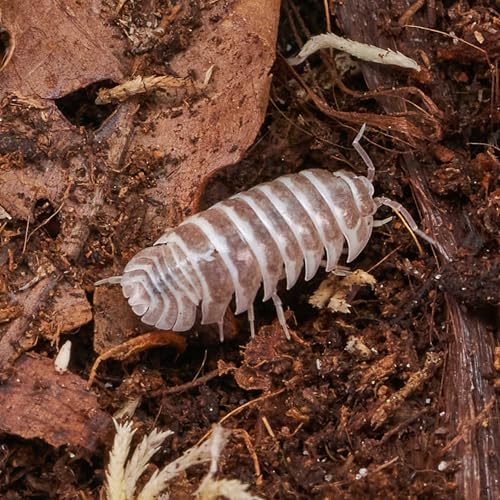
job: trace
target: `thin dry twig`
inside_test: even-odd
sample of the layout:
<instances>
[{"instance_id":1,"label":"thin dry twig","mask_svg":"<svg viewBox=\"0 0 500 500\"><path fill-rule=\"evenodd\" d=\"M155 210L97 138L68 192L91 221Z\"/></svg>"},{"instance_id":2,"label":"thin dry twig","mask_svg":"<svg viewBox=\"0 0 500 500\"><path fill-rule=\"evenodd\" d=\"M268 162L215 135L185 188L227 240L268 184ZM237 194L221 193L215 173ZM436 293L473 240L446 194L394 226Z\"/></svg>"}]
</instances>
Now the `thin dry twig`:
<instances>
[{"instance_id":1,"label":"thin dry twig","mask_svg":"<svg viewBox=\"0 0 500 500\"><path fill-rule=\"evenodd\" d=\"M408 117L417 115L408 111L405 116L400 114L386 115L382 115L374 113L366 113L343 111L336 110L330 106L314 92L299 74L295 71L293 67L289 66L289 70L297 81L304 89L311 100L318 109L326 115L345 124L347 123L354 124L359 128L364 122L369 127L385 133L387 130L398 131L398 133L407 137L410 146L415 146L417 140L436 141L442 137L442 129L439 122L435 117L418 114L420 118L426 120L433 130L431 132L424 130L413 123ZM395 136L390 136L395 140L400 140Z\"/></svg>"},{"instance_id":2,"label":"thin dry twig","mask_svg":"<svg viewBox=\"0 0 500 500\"><path fill-rule=\"evenodd\" d=\"M252 459L254 466L255 474L256 480L255 478L256 485L261 485L263 480L260 465L257 454L254 447L249 434L245 429L233 429L232 433L238 434L242 437L246 447Z\"/></svg>"},{"instance_id":3,"label":"thin dry twig","mask_svg":"<svg viewBox=\"0 0 500 500\"><path fill-rule=\"evenodd\" d=\"M90 371L87 387L90 388L94 382L97 370L102 362L109 359L122 360L126 359L133 355L155 347L172 346L179 352L183 352L186 347L186 341L184 336L170 331L160 331L156 332L149 332L140 336L131 339L111 348L97 357Z\"/></svg>"},{"instance_id":4,"label":"thin dry twig","mask_svg":"<svg viewBox=\"0 0 500 500\"><path fill-rule=\"evenodd\" d=\"M266 416L262 416L262 418L261 419L267 431L271 438L275 439L276 441L276 437L274 432Z\"/></svg>"},{"instance_id":5,"label":"thin dry twig","mask_svg":"<svg viewBox=\"0 0 500 500\"><path fill-rule=\"evenodd\" d=\"M323 0L323 3L325 12L326 30L327 32L331 32L331 18L330 13L329 4L328 0Z\"/></svg>"},{"instance_id":6,"label":"thin dry twig","mask_svg":"<svg viewBox=\"0 0 500 500\"><path fill-rule=\"evenodd\" d=\"M478 46L467 41L459 37L454 34L444 32L440 30L430 28L411 24L407 24L402 26L404 28L412 28L427 31L433 32L447 37L465 44L477 50L483 54L488 62L491 67L491 63L487 51Z\"/></svg>"},{"instance_id":7,"label":"thin dry twig","mask_svg":"<svg viewBox=\"0 0 500 500\"><path fill-rule=\"evenodd\" d=\"M408 24L416 13L426 2L426 0L416 0L400 17L398 23L401 26Z\"/></svg>"},{"instance_id":8,"label":"thin dry twig","mask_svg":"<svg viewBox=\"0 0 500 500\"><path fill-rule=\"evenodd\" d=\"M182 384L172 387L165 388L150 392L149 395L153 397L161 396L169 394L176 394L180 393L185 392L191 389L205 384L209 381L221 375L219 369L214 369L206 374L186 383Z\"/></svg>"},{"instance_id":9,"label":"thin dry twig","mask_svg":"<svg viewBox=\"0 0 500 500\"><path fill-rule=\"evenodd\" d=\"M382 258L366 271L366 272L370 274L378 267L401 249L402 245L398 245L397 247L387 254Z\"/></svg>"},{"instance_id":10,"label":"thin dry twig","mask_svg":"<svg viewBox=\"0 0 500 500\"><path fill-rule=\"evenodd\" d=\"M424 367L411 375L404 387L396 392L377 408L373 414L370 420L375 429L379 428L410 394L432 377L438 367L441 366L443 359L443 354L434 352L428 352L424 363Z\"/></svg>"},{"instance_id":11,"label":"thin dry twig","mask_svg":"<svg viewBox=\"0 0 500 500\"><path fill-rule=\"evenodd\" d=\"M203 82L198 82L194 81L190 78L178 78L166 75L162 76L138 76L133 79L109 89L103 89L99 90L95 103L99 105L125 101L132 96L160 91L179 102L187 96L198 94L206 88L210 80L214 67L212 66L207 71Z\"/></svg>"},{"instance_id":12,"label":"thin dry twig","mask_svg":"<svg viewBox=\"0 0 500 500\"><path fill-rule=\"evenodd\" d=\"M284 392L288 388L284 387L284 388L278 390L272 393L266 394L249 401L234 409L219 420L218 424L220 425L228 419L238 414L245 409L256 404L257 403L278 395ZM197 444L201 443L203 441L209 437L212 431L209 431L199 440Z\"/></svg>"},{"instance_id":13,"label":"thin dry twig","mask_svg":"<svg viewBox=\"0 0 500 500\"><path fill-rule=\"evenodd\" d=\"M440 450L440 455L443 456L452 448L462 441L467 439L472 429L482 424L484 425L490 417L491 410L496 402L495 399L491 399L476 416L467 421L462 422L456 436L447 444Z\"/></svg>"}]
</instances>

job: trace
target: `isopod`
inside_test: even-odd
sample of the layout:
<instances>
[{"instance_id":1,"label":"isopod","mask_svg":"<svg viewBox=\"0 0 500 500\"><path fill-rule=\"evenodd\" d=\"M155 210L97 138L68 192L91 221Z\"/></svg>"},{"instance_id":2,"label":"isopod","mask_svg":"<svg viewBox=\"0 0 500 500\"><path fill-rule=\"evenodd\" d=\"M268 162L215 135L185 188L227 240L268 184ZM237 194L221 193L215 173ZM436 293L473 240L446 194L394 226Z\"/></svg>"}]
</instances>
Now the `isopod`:
<instances>
[{"instance_id":1,"label":"isopod","mask_svg":"<svg viewBox=\"0 0 500 500\"><path fill-rule=\"evenodd\" d=\"M398 203L383 197L374 198L373 180L375 172L373 164L359 142L364 130L364 125L352 143L368 167L367 176L362 176L343 170L332 172L320 169L310 169L280 177L235 195L185 219L179 226L166 232L152 246L142 250L128 262L121 276L109 278L95 284L120 283L130 306L143 322L163 330L186 331L192 328L196 319L197 308L201 305L201 324L218 323L221 342L223 338L223 318L234 294L237 314L247 311L251 332L254 336L254 300L259 289L263 284L264 301L273 300L279 321L288 339L289 335L281 301L277 294L277 283L285 277L287 290L294 286L305 266L304 277L306 281L314 277L326 254L326 271L331 271L337 266L347 241L347 263L353 261L366 246L376 223L373 216L382 204L399 211L415 232L431 243L436 243L419 229L409 213Z\"/></svg>"}]
</instances>

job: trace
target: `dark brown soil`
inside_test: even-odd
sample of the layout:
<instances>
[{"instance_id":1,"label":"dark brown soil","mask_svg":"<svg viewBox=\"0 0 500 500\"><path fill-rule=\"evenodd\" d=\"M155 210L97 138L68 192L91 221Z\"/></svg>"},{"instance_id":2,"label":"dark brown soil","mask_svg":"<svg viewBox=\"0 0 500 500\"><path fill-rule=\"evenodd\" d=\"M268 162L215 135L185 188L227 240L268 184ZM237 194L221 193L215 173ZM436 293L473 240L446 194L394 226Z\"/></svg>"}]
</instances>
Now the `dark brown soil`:
<instances>
[{"instance_id":1,"label":"dark brown soil","mask_svg":"<svg viewBox=\"0 0 500 500\"><path fill-rule=\"evenodd\" d=\"M117 14L113 0L94 10L75 1L62 10L56 0L44 0L40 9L53 9L47 18L13 5L0 14L0 165L0 498L100 498L113 431L111 416L133 398L139 401L134 417L137 440L154 427L175 431L153 461L158 467L174 459L198 441L217 421L234 431L220 461L219 477L240 479L262 498L499 498L500 488L498 391L500 366L498 340L500 259L498 249L500 230L500 17L493 1L447 1L407 2L329 2L284 0L279 11L279 2L240 0L215 2L146 0L125 2ZM364 176L366 167L350 144L363 122L368 124L362 143L376 166L375 192L401 203L443 248L448 260L422 241L422 252L398 218L375 230L368 246L350 267L370 272L377 284L352 286L347 294L350 314L311 307L308 299L326 277L324 272L282 294L293 339L286 341L270 303L256 303L258 335L250 340L246 316L226 315L226 342L218 344L216 328L197 326L183 338L165 333L130 340L151 331L134 316L117 287L93 287L96 280L118 274L130 258L188 215L255 184L306 168L350 169ZM321 51L299 67L289 67L285 58L296 54L310 35L322 33L329 29L350 39L396 49L419 61L421 72L354 61L344 74L334 52ZM144 92L103 107L94 103L98 91L139 76L167 75L192 85L172 93ZM186 498L196 489L207 468L191 468L172 489L170 498ZM69 372L61 376L53 370L53 359L66 339L73 342ZM202 90L192 92L207 70L214 63L213 80ZM90 391L85 385L97 356L103 357ZM127 342L119 355L108 350ZM377 218L392 215L383 208Z\"/></svg>"}]
</instances>

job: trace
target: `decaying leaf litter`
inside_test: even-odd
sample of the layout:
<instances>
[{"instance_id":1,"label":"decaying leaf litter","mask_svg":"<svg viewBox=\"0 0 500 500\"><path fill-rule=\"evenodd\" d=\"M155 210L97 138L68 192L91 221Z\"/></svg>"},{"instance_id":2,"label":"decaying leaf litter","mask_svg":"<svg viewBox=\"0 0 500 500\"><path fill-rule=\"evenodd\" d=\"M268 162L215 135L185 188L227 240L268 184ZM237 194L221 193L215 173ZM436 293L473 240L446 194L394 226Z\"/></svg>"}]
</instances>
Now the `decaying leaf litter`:
<instances>
[{"instance_id":1,"label":"decaying leaf litter","mask_svg":"<svg viewBox=\"0 0 500 500\"><path fill-rule=\"evenodd\" d=\"M498 316L498 118L498 15L487 2L393 6L381 3L374 22L369 2L334 4L326 11L323 2L271 4L264 2L163 3L103 2L90 7L45 0L34 22L33 11L22 5L3 6L1 14L2 82L0 153L1 258L0 353L4 415L15 412L26 416L11 423L3 417L2 496L97 497L102 486L113 432L111 415L131 407L138 440L156 427L175 431L153 460L159 469L182 454L219 422L234 431L219 460L219 478L238 478L264 498L347 497L374 495L494 497L498 472L494 457L498 436L493 349ZM427 245L422 255L397 219L377 230L355 267L372 275L376 285L354 284L345 294L351 313L315 310L306 304L325 276L283 295L295 338L287 343L268 305L256 308L261 330L250 342L244 319L227 317L231 339L218 346L216 332L198 330L188 337L186 349L160 348L102 364L90 393L85 384L95 357L144 331L116 289L92 287L96 279L119 273L129 258L187 215L254 184L309 167L350 168L363 175L365 166L349 145L363 121L368 124L367 149L377 168L376 192L400 200L452 255L452 266L436 259ZM297 68L286 65L285 57L295 56L310 36L328 31L371 45L395 49L419 62L420 72L358 62L342 53L322 51ZM195 85L213 68L209 83L199 91L145 92L102 107L93 104L98 92L141 77L166 76ZM184 498L196 490L207 470L198 468L188 470L171 489L171 498ZM68 338L74 343L68 372L62 375L51 369L58 349ZM279 13L278 53L273 67Z\"/></svg>"}]
</instances>

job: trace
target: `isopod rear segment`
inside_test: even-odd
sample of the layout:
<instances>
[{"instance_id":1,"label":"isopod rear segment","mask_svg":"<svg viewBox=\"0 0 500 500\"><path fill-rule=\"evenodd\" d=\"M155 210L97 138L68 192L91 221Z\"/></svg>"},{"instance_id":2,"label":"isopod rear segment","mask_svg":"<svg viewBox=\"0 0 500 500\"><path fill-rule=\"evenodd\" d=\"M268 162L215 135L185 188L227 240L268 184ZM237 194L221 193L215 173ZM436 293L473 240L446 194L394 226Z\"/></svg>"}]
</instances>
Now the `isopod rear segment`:
<instances>
[{"instance_id":1,"label":"isopod rear segment","mask_svg":"<svg viewBox=\"0 0 500 500\"><path fill-rule=\"evenodd\" d=\"M433 240L420 231L407 211L398 204L385 198L375 198L372 182L374 171L373 165L358 143L363 128L353 144L368 164L368 176L359 176L344 170L333 172L320 169L311 169L283 176L240 193L184 220L177 228L168 231L152 246L141 251L126 265L122 276L103 280L97 284L119 282L132 310L147 324L163 330L186 331L193 327L200 306L202 324L218 323L221 341L223 340L223 317L234 295L237 314L247 311L252 335L254 335L254 316L253 305L259 288L263 285L264 301L273 300L279 321L287 337L290 339L281 301L276 293L279 280L286 279L287 290L295 285L304 267L304 279L309 280L315 275L326 254L326 270L330 271L338 265L345 243L347 243L347 262L354 260L368 244L374 224L373 217L379 206L388 205L398 209L417 234L434 244Z\"/></svg>"}]
</instances>

